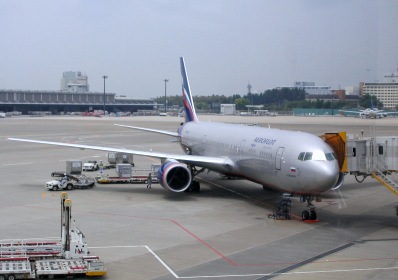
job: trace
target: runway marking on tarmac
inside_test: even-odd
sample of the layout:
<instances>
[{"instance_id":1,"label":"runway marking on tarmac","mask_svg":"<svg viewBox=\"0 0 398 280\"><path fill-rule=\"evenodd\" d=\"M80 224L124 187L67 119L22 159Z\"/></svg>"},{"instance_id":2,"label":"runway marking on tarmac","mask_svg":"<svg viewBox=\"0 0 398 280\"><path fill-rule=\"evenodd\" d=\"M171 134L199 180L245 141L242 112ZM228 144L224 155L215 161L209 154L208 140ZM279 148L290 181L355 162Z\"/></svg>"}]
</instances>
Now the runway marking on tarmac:
<instances>
[{"instance_id":1,"label":"runway marking on tarmac","mask_svg":"<svg viewBox=\"0 0 398 280\"><path fill-rule=\"evenodd\" d=\"M377 267L373 268L366 268L350 269L328 270L311 271L297 272L278 273L258 274L247 274L237 275L239 274L233 275L227 275L205 276L182 276L177 278L184 279L205 278L221 278L242 277L247 277L260 276L267 277L267 276L271 277L283 275L290 275L309 274L330 273L352 272L365 271L387 270L393 270L398 269L398 267Z\"/></svg>"},{"instance_id":2,"label":"runway marking on tarmac","mask_svg":"<svg viewBox=\"0 0 398 280\"><path fill-rule=\"evenodd\" d=\"M90 247L93 248L132 248L145 247L169 272L176 278L186 279L199 278L217 278L240 277L250 277L254 276L271 277L279 275L309 274L341 272L350 272L372 270L388 270L398 269L398 267L382 268L372 268L360 269L362 268L354 269L326 270L318 271L294 272L286 272L289 270L293 270L308 264L329 263L330 261L327 260L321 261L316 260L336 252L348 245L351 246L357 244L357 242L351 242L347 244L323 253L308 260L301 262L287 262L256 264L240 264L236 263L199 237L176 221L168 218L150 217L137 216L116 214L97 212L75 210L75 212L97 215L110 216L116 216L149 220L157 220L170 222L180 228L219 256L231 265L235 267L246 267L255 266L259 267L263 266L284 265L292 265L288 267L272 273L256 274L227 275L187 276L179 276L154 252L146 245L132 246L120 246L98 247ZM379 261L388 259L389 260L393 259L397 260L398 258L378 258L376 259L364 259L336 260L331 262L336 263L341 262L343 263L348 262L371 261ZM51 207L29 206L29 207L33 208L56 209ZM369 242L374 240L360 240L364 242Z\"/></svg>"},{"instance_id":3,"label":"runway marking on tarmac","mask_svg":"<svg viewBox=\"0 0 398 280\"><path fill-rule=\"evenodd\" d=\"M175 278L179 278L177 274L158 256L153 250L151 250L149 246L145 245L138 245L134 246L113 246L95 247L90 247L88 248L96 249L100 249L119 248L145 248L161 263Z\"/></svg>"},{"instance_id":4,"label":"runway marking on tarmac","mask_svg":"<svg viewBox=\"0 0 398 280\"><path fill-rule=\"evenodd\" d=\"M33 164L33 162L24 162L20 163L17 163L3 164L4 168L6 166L13 166L22 165L26 165Z\"/></svg>"},{"instance_id":5,"label":"runway marking on tarmac","mask_svg":"<svg viewBox=\"0 0 398 280\"><path fill-rule=\"evenodd\" d=\"M166 262L161 259L149 246L145 245L127 245L125 246L111 246L91 247L88 248L92 249L101 249L124 248L144 248L156 258L162 266L166 268L176 279L184 279L207 278L221 278L244 277L254 277L252 276L271 277L285 275L315 274L326 273L356 272L365 271L390 270L398 269L397 265L396 267L384 267L362 268L343 269L331 270L320 270L306 271L288 272L272 273L268 273L260 274L262 273L252 274L242 274L220 275L207 275L185 276L180 276L176 273L166 263Z\"/></svg>"}]
</instances>

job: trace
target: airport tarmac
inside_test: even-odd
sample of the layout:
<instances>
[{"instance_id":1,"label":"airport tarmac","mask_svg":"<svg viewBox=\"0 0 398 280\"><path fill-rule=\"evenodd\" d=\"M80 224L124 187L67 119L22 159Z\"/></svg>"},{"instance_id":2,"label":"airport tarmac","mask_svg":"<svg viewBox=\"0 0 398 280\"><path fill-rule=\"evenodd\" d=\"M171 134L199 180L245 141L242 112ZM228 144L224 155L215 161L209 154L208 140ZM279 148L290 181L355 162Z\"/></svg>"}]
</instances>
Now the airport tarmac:
<instances>
[{"instance_id":1,"label":"airport tarmac","mask_svg":"<svg viewBox=\"0 0 398 280\"><path fill-rule=\"evenodd\" d=\"M319 222L310 224L301 221L300 214L306 205L293 198L292 220L275 220L267 217L272 213L275 200L281 196L277 192L263 190L262 186L243 180L226 180L213 172L199 174L201 193L170 193L155 183L150 190L143 184L96 185L93 189L68 191L72 204L72 216L79 229L84 233L92 255L98 255L106 264L108 271L107 279L285 279L396 279L398 271L398 219L394 206L398 202L398 198L370 177L359 185L353 176L347 176L340 193L331 191L323 196L323 201L316 204ZM0 119L1 137L0 239L9 239L60 236L60 193L43 189L45 182L51 180L50 173L57 170L65 170L66 160L106 160L106 152L101 152L10 141L6 137L75 142L97 145L178 153L182 151L178 144L170 142L170 137L113 126L116 123L175 131L184 119L175 117L65 117L24 117ZM199 120L252 124L268 127L305 131L318 135L328 132L344 131L358 135L364 130L364 136L398 136L397 119L365 119L342 117L250 117L201 115ZM134 160L136 169L146 169L157 160L136 156ZM93 177L97 172L84 172ZM111 176L115 170L106 170Z\"/></svg>"}]
</instances>

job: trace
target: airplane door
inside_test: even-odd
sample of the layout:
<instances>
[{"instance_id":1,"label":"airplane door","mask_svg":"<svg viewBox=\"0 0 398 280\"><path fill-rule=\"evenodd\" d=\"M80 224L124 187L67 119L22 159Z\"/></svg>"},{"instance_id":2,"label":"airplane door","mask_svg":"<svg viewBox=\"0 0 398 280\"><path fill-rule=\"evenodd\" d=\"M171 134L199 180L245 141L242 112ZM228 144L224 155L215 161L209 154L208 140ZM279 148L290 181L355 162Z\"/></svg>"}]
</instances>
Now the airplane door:
<instances>
[{"instance_id":1,"label":"airplane door","mask_svg":"<svg viewBox=\"0 0 398 280\"><path fill-rule=\"evenodd\" d=\"M284 151L285 148L283 147L279 147L276 153L275 163L275 167L278 171L279 170L281 169L282 159Z\"/></svg>"},{"instance_id":2,"label":"airplane door","mask_svg":"<svg viewBox=\"0 0 398 280\"><path fill-rule=\"evenodd\" d=\"M377 145L377 149L376 153L377 157L377 164L378 164L388 169L388 167L386 161L386 142L382 143L378 143Z\"/></svg>"},{"instance_id":3,"label":"airplane door","mask_svg":"<svg viewBox=\"0 0 398 280\"><path fill-rule=\"evenodd\" d=\"M238 152L239 156L240 157L242 158L243 157L244 149L246 142L246 140L242 140L242 141L239 148Z\"/></svg>"},{"instance_id":4,"label":"airplane door","mask_svg":"<svg viewBox=\"0 0 398 280\"><path fill-rule=\"evenodd\" d=\"M203 155L206 149L207 146L208 148L208 141L207 136L208 135L204 134L202 140L202 146L201 148Z\"/></svg>"}]
</instances>

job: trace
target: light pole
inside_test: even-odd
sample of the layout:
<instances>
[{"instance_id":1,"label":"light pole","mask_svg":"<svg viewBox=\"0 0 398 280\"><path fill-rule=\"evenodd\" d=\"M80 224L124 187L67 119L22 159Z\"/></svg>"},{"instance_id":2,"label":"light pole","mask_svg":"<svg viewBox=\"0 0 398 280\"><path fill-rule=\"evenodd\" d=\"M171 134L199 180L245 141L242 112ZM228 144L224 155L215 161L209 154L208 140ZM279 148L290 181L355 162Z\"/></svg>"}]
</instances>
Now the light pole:
<instances>
[{"instance_id":1,"label":"light pole","mask_svg":"<svg viewBox=\"0 0 398 280\"><path fill-rule=\"evenodd\" d=\"M105 75L101 77L104 79L104 98L103 99L104 103L103 107L104 115L105 117L105 106L106 102L105 87L105 82L106 78L107 78L109 77Z\"/></svg>"},{"instance_id":2,"label":"light pole","mask_svg":"<svg viewBox=\"0 0 398 280\"><path fill-rule=\"evenodd\" d=\"M166 90L166 84L169 80L168 79L164 79L165 85L165 113L167 113L167 105Z\"/></svg>"}]
</instances>

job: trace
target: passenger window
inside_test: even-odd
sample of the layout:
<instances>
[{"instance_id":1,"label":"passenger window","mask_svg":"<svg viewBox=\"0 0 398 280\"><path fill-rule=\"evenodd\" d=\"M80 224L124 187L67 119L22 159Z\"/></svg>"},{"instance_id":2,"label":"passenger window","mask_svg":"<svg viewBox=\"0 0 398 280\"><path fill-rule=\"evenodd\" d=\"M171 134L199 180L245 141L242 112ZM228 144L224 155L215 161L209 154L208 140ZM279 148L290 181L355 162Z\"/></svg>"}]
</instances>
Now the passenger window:
<instances>
[{"instance_id":1,"label":"passenger window","mask_svg":"<svg viewBox=\"0 0 398 280\"><path fill-rule=\"evenodd\" d=\"M353 157L356 157L356 148L354 146L353 151Z\"/></svg>"},{"instance_id":2,"label":"passenger window","mask_svg":"<svg viewBox=\"0 0 398 280\"><path fill-rule=\"evenodd\" d=\"M298 157L298 161L299 160L303 161L304 159L305 152L301 152Z\"/></svg>"},{"instance_id":3,"label":"passenger window","mask_svg":"<svg viewBox=\"0 0 398 280\"><path fill-rule=\"evenodd\" d=\"M383 146L379 146L378 148L379 152L379 155L383 155Z\"/></svg>"}]
</instances>

